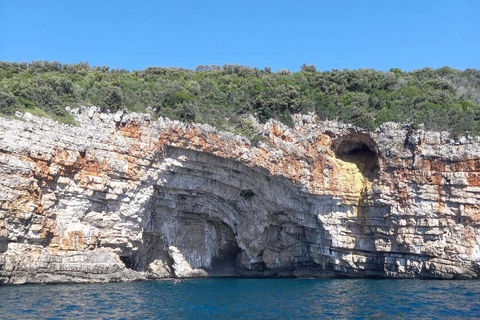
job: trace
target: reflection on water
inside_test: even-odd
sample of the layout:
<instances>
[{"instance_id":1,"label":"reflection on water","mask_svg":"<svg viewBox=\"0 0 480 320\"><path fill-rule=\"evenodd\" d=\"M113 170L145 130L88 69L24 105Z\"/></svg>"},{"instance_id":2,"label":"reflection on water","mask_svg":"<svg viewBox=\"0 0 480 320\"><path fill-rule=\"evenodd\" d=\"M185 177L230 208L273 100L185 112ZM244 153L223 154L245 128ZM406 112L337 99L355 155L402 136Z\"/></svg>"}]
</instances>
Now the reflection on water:
<instances>
[{"instance_id":1,"label":"reflection on water","mask_svg":"<svg viewBox=\"0 0 480 320\"><path fill-rule=\"evenodd\" d=\"M33 285L0 287L0 319L69 319L73 318L92 319L234 319L249 318L273 319L344 318L469 318L480 317L480 287L478 281L377 280L311 280L289 279L197 279L193 280L100 284L66 285Z\"/></svg>"}]
</instances>

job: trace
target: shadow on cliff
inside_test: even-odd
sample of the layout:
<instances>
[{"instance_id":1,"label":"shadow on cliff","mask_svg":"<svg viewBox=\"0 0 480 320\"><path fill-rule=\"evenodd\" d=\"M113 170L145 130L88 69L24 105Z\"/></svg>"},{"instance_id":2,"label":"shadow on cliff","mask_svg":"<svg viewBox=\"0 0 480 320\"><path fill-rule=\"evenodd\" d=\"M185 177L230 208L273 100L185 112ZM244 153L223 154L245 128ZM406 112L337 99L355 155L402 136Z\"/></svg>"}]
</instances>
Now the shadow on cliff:
<instances>
[{"instance_id":1,"label":"shadow on cliff","mask_svg":"<svg viewBox=\"0 0 480 320\"><path fill-rule=\"evenodd\" d=\"M369 274L360 274L351 267L345 257L355 253L366 257L365 267L373 275L381 274L384 267L382 261L375 253L375 233L364 229L372 218L368 206L370 194L360 200L357 221L344 221L354 232L362 235L354 249L342 248L334 245L331 234L324 226L319 214L333 210L339 210L338 198L328 195L314 195L304 192L285 177L270 175L267 170L256 167L249 167L239 162L192 150L167 146L162 153L158 152L153 161L159 164L169 159L175 160L165 167L154 180L148 181L155 190L144 207L143 228L143 241L138 247L120 254L126 266L141 271L152 271L152 263L159 261L163 262L164 276L175 275L174 262L168 254L168 247L173 245L179 249L192 269L202 269L210 276L289 277L344 277L367 276ZM336 146L336 152L344 161L354 162L371 182L378 177L379 168L377 155L364 140L344 139ZM341 210L355 210L345 204ZM375 214L381 214L381 210L376 209Z\"/></svg>"}]
</instances>

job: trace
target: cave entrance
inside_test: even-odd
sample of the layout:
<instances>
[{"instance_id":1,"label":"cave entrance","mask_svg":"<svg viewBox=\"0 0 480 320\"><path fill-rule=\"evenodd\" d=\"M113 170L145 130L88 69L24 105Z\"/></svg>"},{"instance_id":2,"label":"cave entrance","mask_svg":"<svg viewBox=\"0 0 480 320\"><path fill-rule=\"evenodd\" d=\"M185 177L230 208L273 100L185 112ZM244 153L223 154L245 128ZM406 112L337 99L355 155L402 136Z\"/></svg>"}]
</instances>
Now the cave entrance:
<instances>
[{"instance_id":1,"label":"cave entrance","mask_svg":"<svg viewBox=\"0 0 480 320\"><path fill-rule=\"evenodd\" d=\"M357 166L360 172L371 182L379 177L379 164L378 155L374 150L374 143L372 139L366 135L355 135L344 137L337 142L334 147L334 151L337 157L342 160L353 163Z\"/></svg>"}]
</instances>

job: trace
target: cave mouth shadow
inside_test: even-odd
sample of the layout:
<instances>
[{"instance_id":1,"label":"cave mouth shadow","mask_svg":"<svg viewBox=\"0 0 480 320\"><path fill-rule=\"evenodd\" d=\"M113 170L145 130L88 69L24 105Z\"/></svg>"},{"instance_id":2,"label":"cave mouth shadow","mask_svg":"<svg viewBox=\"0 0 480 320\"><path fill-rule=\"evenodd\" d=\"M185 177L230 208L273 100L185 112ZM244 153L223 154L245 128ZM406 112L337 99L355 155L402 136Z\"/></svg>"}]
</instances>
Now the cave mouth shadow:
<instances>
[{"instance_id":1,"label":"cave mouth shadow","mask_svg":"<svg viewBox=\"0 0 480 320\"><path fill-rule=\"evenodd\" d=\"M379 171L380 171L378 155L374 150L374 143L372 139L367 136L356 136L349 138L344 138L337 142L334 147L333 150L337 157L343 161L354 163L363 175L371 182L379 177Z\"/></svg>"}]
</instances>

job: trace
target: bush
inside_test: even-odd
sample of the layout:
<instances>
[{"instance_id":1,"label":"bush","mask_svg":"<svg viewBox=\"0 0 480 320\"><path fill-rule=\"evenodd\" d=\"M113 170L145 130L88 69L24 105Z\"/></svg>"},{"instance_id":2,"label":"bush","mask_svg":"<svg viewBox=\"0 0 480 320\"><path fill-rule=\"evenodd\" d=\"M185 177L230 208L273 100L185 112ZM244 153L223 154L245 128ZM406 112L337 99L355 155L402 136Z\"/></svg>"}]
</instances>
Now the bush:
<instances>
[{"instance_id":1,"label":"bush","mask_svg":"<svg viewBox=\"0 0 480 320\"><path fill-rule=\"evenodd\" d=\"M0 87L0 113L6 115L10 115L14 114L15 110L16 99L14 95L10 92Z\"/></svg>"},{"instance_id":2,"label":"bush","mask_svg":"<svg viewBox=\"0 0 480 320\"><path fill-rule=\"evenodd\" d=\"M108 93L105 100L104 101L105 106L109 109L114 111L120 109L123 103L123 93L121 89L117 87L113 87L113 88L108 89Z\"/></svg>"}]
</instances>

